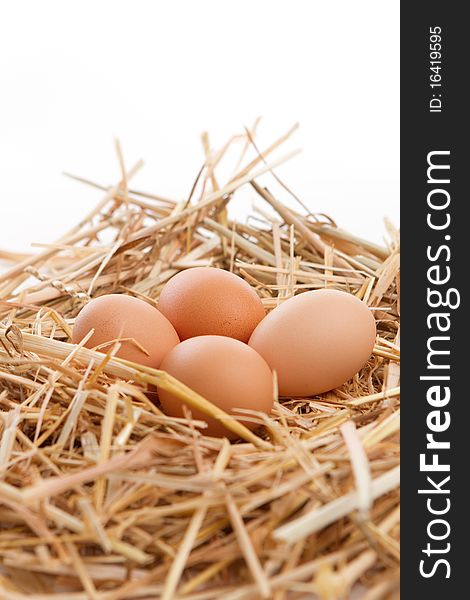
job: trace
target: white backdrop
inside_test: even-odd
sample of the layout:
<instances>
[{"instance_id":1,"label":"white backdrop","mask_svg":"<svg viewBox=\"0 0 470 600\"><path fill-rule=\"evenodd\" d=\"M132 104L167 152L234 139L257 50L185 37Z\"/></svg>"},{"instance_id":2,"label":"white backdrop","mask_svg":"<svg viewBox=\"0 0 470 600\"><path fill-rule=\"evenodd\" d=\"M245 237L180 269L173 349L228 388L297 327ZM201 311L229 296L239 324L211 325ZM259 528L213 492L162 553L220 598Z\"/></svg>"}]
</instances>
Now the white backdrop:
<instances>
[{"instance_id":1,"label":"white backdrop","mask_svg":"<svg viewBox=\"0 0 470 600\"><path fill-rule=\"evenodd\" d=\"M214 147L261 115L260 144L263 148L299 120L301 128L285 148L303 147L303 154L278 169L278 174L313 210L330 214L341 226L377 242L383 238L383 216L388 216L398 226L399 176L399 2L294 0L155 1L82 0L78 2L20 0L2 4L0 23L0 176L0 248L27 251L31 242L51 242L76 221L96 202L97 192L60 175L64 169L107 185L120 177L112 139L119 136L128 165L143 157L146 165L133 182L134 187L175 198L186 197L203 160L199 133L208 129ZM237 204L241 212L253 198L248 191Z\"/></svg>"}]
</instances>

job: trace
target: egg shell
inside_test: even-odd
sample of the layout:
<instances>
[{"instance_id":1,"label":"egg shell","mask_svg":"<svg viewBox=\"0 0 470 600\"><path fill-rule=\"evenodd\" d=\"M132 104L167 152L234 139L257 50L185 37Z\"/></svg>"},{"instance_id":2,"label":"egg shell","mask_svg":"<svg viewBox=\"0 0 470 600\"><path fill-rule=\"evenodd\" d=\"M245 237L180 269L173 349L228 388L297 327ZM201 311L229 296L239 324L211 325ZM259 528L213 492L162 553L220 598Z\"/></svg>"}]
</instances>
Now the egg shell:
<instances>
[{"instance_id":1,"label":"egg shell","mask_svg":"<svg viewBox=\"0 0 470 600\"><path fill-rule=\"evenodd\" d=\"M116 356L151 367L158 368L163 358L179 341L178 335L170 322L155 308L143 300L134 297L121 294L109 294L92 299L80 312L76 318L73 330L72 343L79 343L90 330L94 328L94 333L85 345L89 348L108 344L97 349L105 353L109 351L112 345L108 343L121 338L132 338L145 349L148 354L144 352L132 341L122 341L121 346Z\"/></svg>"},{"instance_id":2,"label":"egg shell","mask_svg":"<svg viewBox=\"0 0 470 600\"><path fill-rule=\"evenodd\" d=\"M159 298L158 308L173 324L181 340L203 335L218 335L231 337L246 343L256 326L264 317L266 313L260 298L252 287L241 278L230 272L221 269L209 267L195 267L176 274L164 287Z\"/></svg>"},{"instance_id":3,"label":"egg shell","mask_svg":"<svg viewBox=\"0 0 470 600\"><path fill-rule=\"evenodd\" d=\"M254 350L247 345L235 339L219 336L201 336L191 338L174 347L164 359L161 368L214 404L226 412L235 414L238 420L250 429L256 428L256 424L243 420L242 415L232 412L237 408L261 411L267 414L271 411L273 402L273 375L265 360ZM193 419L206 421L208 426L202 433L212 436L225 436L232 439L237 436L225 427L222 422L193 407L188 406ZM158 391L162 410L168 415L176 417L184 417L183 402L174 395L160 387Z\"/></svg>"},{"instance_id":4,"label":"egg shell","mask_svg":"<svg viewBox=\"0 0 470 600\"><path fill-rule=\"evenodd\" d=\"M376 336L375 319L365 303L349 293L327 289L315 291L305 292L285 301L266 316L254 331L249 341L249 345L256 350L277 373L280 396L307 396L319 394L342 385L363 367L372 353Z\"/></svg>"}]
</instances>

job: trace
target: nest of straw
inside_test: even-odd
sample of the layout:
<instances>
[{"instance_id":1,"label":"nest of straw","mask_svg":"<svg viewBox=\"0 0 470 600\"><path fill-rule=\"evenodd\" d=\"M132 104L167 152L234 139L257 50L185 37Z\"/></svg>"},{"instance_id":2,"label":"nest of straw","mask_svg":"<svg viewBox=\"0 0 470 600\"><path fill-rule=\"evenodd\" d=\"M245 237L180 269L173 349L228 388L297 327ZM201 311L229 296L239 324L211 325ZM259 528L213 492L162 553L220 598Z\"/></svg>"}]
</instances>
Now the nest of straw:
<instances>
[{"instance_id":1,"label":"nest of straw","mask_svg":"<svg viewBox=\"0 0 470 600\"><path fill-rule=\"evenodd\" d=\"M220 150L211 151L207 135L202 136L206 159L187 200L175 201L132 189L130 181L141 163L127 170L117 143L122 176L115 186L103 188L103 197L92 212L55 243L32 255L0 254L10 264L0 277L0 597L7 600L59 598L63 600L152 598L196 600L225 600L317 598L321 600L398 598L399 545L399 236L390 224L385 247L352 236L322 214L311 214L277 176L273 169L295 153L273 158L294 128L263 151L256 146L254 128L231 138ZM323 287L342 289L363 299L373 311L379 328L373 355L361 372L339 389L313 398L277 398L271 416L251 415L261 426L252 433L236 420L226 422L241 438L235 443L204 436L204 422L166 417L150 398L155 385L170 389L188 404L214 416L217 408L168 375L115 357L116 345L106 354L69 343L75 317L88 298L110 292L132 294L155 305L164 282L183 268L210 265L237 273L253 286L269 310L294 294ZM242 186L251 186L259 200L250 218L237 223L226 209ZM219 182L219 167L233 147L241 152L235 171L225 184ZM290 202L278 200L281 192Z\"/></svg>"}]
</instances>

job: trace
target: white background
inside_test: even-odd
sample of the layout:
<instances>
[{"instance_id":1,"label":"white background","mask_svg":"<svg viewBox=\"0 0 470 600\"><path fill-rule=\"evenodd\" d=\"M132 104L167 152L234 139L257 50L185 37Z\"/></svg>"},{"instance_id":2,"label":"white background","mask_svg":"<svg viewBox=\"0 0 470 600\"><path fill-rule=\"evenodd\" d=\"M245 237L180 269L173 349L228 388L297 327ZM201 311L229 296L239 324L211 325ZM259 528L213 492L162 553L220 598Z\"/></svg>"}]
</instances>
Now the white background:
<instances>
[{"instance_id":1,"label":"white background","mask_svg":"<svg viewBox=\"0 0 470 600\"><path fill-rule=\"evenodd\" d=\"M214 147L261 115L259 147L264 148L298 120L301 128L284 150L302 146L304 152L277 172L313 211L329 213L340 225L361 236L380 242L384 234L383 217L388 216L398 226L399 178L399 2L294 0L154 1L19 1L1 4L0 33L0 249L28 251L32 242L51 242L89 210L99 196L94 190L65 178L60 172L69 171L108 185L120 177L113 142L116 135L121 141L128 166L141 157L147 164L131 184L137 188L175 198L186 197L204 158L199 135L208 129ZM236 204L241 213L253 199L249 190Z\"/></svg>"}]
</instances>

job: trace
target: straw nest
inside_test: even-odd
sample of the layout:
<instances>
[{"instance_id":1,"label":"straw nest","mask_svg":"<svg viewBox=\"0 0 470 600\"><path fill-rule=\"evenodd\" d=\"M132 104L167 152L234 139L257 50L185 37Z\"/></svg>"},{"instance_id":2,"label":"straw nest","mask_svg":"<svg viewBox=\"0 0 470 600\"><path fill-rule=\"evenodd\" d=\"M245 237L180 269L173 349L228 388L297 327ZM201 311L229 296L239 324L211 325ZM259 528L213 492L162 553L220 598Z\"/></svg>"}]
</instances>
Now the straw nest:
<instances>
[{"instance_id":1,"label":"straw nest","mask_svg":"<svg viewBox=\"0 0 470 600\"><path fill-rule=\"evenodd\" d=\"M188 198L180 202L133 190L130 181L141 165L126 170L118 142L116 146L123 177L114 187L103 186L103 197L94 210L60 239L33 255L0 254L10 265L0 276L0 598L11 600L25 598L75 600L89 598L105 600L144 598L216 600L317 598L323 600L358 598L366 600L398 597L399 525L399 234L389 225L384 248L352 236L322 214L312 214L278 178L273 169L296 153L273 158L295 127L266 149L258 149L253 128L231 138L220 150L211 151L207 133L202 137L206 158ZM207 264L236 272L254 287L268 310L294 294L329 286L347 291L366 301L377 319L378 333L373 355L362 371L340 388L315 398L277 398L271 415L250 414L261 425L253 434L234 419L227 424L241 437L236 443L204 436L204 422L166 417L148 395L156 385L172 390L192 406L214 415L217 408L165 373L116 358L118 342L105 354L69 343L75 316L88 299L109 292L132 294L155 305L165 282L180 269ZM251 186L259 200L249 219L235 223L226 208L242 186ZM242 154L228 183L219 183L219 167L233 148Z\"/></svg>"}]
</instances>

